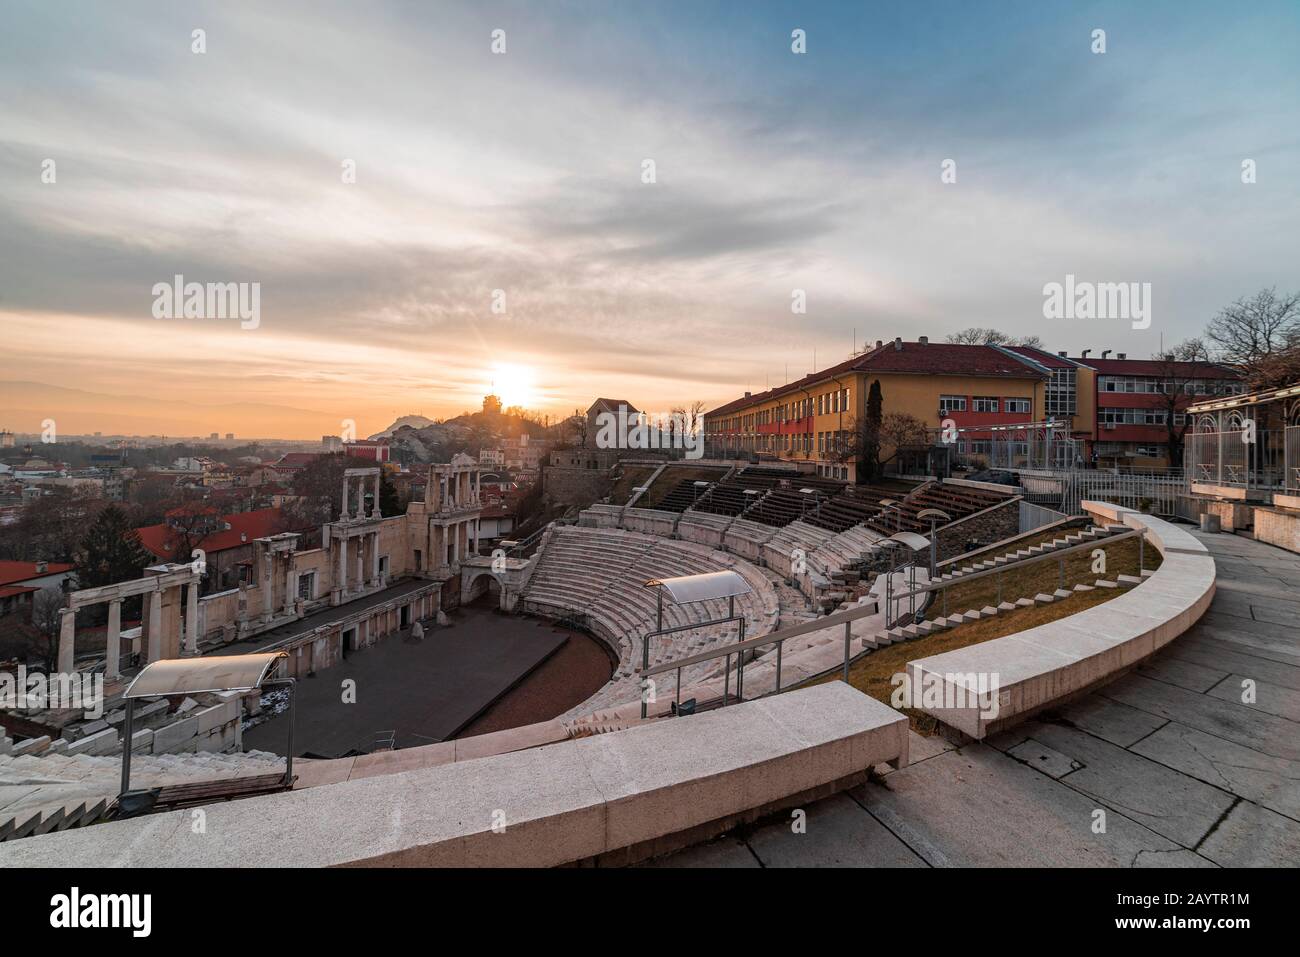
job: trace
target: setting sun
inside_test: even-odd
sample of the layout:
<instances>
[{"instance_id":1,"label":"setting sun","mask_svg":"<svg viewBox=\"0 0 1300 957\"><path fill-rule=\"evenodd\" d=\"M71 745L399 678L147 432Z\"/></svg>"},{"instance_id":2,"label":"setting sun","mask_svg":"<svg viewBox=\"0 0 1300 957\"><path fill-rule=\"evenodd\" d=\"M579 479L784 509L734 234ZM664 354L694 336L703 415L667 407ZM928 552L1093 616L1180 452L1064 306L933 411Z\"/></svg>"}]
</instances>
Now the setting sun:
<instances>
[{"instance_id":1,"label":"setting sun","mask_svg":"<svg viewBox=\"0 0 1300 957\"><path fill-rule=\"evenodd\" d=\"M515 406L533 409L537 401L535 386L535 375L532 369L521 365L509 363L498 363L493 366L490 390L500 398L503 408Z\"/></svg>"}]
</instances>

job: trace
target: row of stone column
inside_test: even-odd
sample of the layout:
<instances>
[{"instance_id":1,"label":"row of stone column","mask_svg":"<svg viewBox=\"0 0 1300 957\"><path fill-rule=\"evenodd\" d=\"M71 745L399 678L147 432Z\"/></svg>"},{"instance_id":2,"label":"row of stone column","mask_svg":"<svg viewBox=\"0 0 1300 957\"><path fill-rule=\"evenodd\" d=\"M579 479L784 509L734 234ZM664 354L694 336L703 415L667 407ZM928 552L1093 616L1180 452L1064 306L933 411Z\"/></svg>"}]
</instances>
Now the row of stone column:
<instances>
[{"instance_id":1,"label":"row of stone column","mask_svg":"<svg viewBox=\"0 0 1300 957\"><path fill-rule=\"evenodd\" d=\"M161 589L146 593L144 630L147 640L145 652L146 664L162 658L162 594ZM106 632L105 679L120 678L121 670L120 654L121 644L121 609L123 598L108 599L109 606ZM60 611L60 630L57 665L59 673L70 674L75 668L76 609L65 608ZM197 580L186 583L183 656L198 655L199 605L199 585Z\"/></svg>"},{"instance_id":2,"label":"row of stone column","mask_svg":"<svg viewBox=\"0 0 1300 957\"><path fill-rule=\"evenodd\" d=\"M376 528L372 531L356 536L358 543L356 581L359 585L364 583L364 587L377 587L381 582L380 555L380 530ZM342 597L352 592L348 584L349 575L348 550L349 536L344 535L339 538L334 584ZM366 574L364 549L366 549L365 539L369 539L370 563L369 575Z\"/></svg>"},{"instance_id":3,"label":"row of stone column","mask_svg":"<svg viewBox=\"0 0 1300 957\"><path fill-rule=\"evenodd\" d=\"M351 509L351 482L345 476L341 504L341 520L360 519L366 519L364 503L364 482L358 481L356 489L357 506L355 515ZM373 479L372 506L369 518L382 518L380 508L380 474L374 474Z\"/></svg>"}]
</instances>

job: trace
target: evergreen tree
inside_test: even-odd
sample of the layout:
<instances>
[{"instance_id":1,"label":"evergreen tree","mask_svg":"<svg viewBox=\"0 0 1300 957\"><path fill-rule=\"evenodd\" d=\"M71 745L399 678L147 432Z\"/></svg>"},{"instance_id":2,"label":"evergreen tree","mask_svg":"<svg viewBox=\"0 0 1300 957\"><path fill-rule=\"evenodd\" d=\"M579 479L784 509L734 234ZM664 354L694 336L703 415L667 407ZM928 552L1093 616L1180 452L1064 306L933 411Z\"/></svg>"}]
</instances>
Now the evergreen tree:
<instances>
[{"instance_id":1,"label":"evergreen tree","mask_svg":"<svg viewBox=\"0 0 1300 957\"><path fill-rule=\"evenodd\" d=\"M82 557L77 575L79 586L83 588L100 586L137 578L146 566L154 564L155 560L142 544L138 533L131 525L125 512L115 504L103 509L90 527L81 544Z\"/></svg>"},{"instance_id":2,"label":"evergreen tree","mask_svg":"<svg viewBox=\"0 0 1300 957\"><path fill-rule=\"evenodd\" d=\"M881 427L883 419L883 399L880 383L877 379L872 382L868 395L865 427L863 431L859 475L865 475L866 481L871 482L880 478L881 465L879 460Z\"/></svg>"}]
</instances>

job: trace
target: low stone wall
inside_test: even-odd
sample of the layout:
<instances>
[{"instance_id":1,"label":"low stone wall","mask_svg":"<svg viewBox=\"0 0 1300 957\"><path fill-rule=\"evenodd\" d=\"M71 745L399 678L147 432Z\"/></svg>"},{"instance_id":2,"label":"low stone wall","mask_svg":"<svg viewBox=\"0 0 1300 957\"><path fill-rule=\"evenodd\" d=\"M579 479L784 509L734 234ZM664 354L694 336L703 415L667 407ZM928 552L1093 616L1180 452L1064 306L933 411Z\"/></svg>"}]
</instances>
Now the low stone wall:
<instances>
[{"instance_id":1,"label":"low stone wall","mask_svg":"<svg viewBox=\"0 0 1300 957\"><path fill-rule=\"evenodd\" d=\"M718 548L723 546L726 530L731 521L730 517L708 513L693 513L689 511L684 513L677 527L677 534L684 540Z\"/></svg>"},{"instance_id":2,"label":"low stone wall","mask_svg":"<svg viewBox=\"0 0 1300 957\"><path fill-rule=\"evenodd\" d=\"M907 717L844 684L835 682L693 716L656 721L624 730L488 757L210 805L205 809L209 831L223 838L194 834L187 809L0 843L0 867L60 866L71 859L83 867L192 866L490 866L543 867L579 862L630 863L710 837L736 824L857 784L876 763L907 764Z\"/></svg>"},{"instance_id":3,"label":"low stone wall","mask_svg":"<svg viewBox=\"0 0 1300 957\"><path fill-rule=\"evenodd\" d=\"M1062 619L979 644L909 662L907 670L916 707L948 726L976 740L1120 675L1191 627L1208 608L1215 591L1215 564L1205 547L1187 532L1159 518L1104 503L1083 502L1084 509L1102 524L1120 523L1145 531L1146 540L1162 554L1162 565L1152 576L1121 596ZM933 696L930 703L924 698L928 688Z\"/></svg>"},{"instance_id":4,"label":"low stone wall","mask_svg":"<svg viewBox=\"0 0 1300 957\"><path fill-rule=\"evenodd\" d=\"M623 511L622 526L626 530L666 537L671 537L680 513L653 509L629 507Z\"/></svg>"},{"instance_id":5,"label":"low stone wall","mask_svg":"<svg viewBox=\"0 0 1300 957\"><path fill-rule=\"evenodd\" d=\"M1285 508L1267 507L1255 507L1253 511L1254 533L1256 540L1289 550L1300 553L1300 512Z\"/></svg>"},{"instance_id":6,"label":"low stone wall","mask_svg":"<svg viewBox=\"0 0 1300 957\"><path fill-rule=\"evenodd\" d=\"M1194 498L1193 501L1199 514L1210 514L1219 516L1221 529L1226 532L1249 528L1253 526L1255 506L1243 501L1216 499Z\"/></svg>"},{"instance_id":7,"label":"low stone wall","mask_svg":"<svg viewBox=\"0 0 1300 957\"><path fill-rule=\"evenodd\" d=\"M619 528L623 510L621 506L597 504L584 509L580 514L578 524L584 527L607 528Z\"/></svg>"}]
</instances>

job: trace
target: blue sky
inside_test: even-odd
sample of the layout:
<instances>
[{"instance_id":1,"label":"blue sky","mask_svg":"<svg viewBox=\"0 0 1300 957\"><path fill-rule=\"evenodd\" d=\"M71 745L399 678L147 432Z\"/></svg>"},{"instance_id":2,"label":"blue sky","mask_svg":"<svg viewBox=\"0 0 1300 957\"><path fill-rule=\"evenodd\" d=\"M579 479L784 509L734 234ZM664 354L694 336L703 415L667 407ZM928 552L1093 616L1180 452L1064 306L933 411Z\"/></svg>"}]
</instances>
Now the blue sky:
<instances>
[{"instance_id":1,"label":"blue sky","mask_svg":"<svg viewBox=\"0 0 1300 957\"><path fill-rule=\"evenodd\" d=\"M0 306L15 360L4 376L110 392L167 395L205 402L218 395L352 416L368 432L393 412L456 413L491 385L556 414L614 392L652 409L766 386L842 359L856 340L942 335L970 325L990 325L1067 350L1112 348L1140 356L1196 333L1220 306L1265 286L1300 287L1300 4L1288 3L578 3L7 3L0 10ZM1114 321L1055 323L1042 318L1042 286L1065 277L1153 284L1153 325L1143 332ZM152 319L150 287L179 272L191 280L261 282L263 320L254 332L213 321ZM790 314L794 288L807 290L808 314ZM790 32L806 30L807 54L790 53ZM507 53L491 54L490 32L505 29ZM357 183L340 183L342 160L356 160ZM957 183L940 183L940 163L956 160ZM1107 53L1091 53L1091 31L1106 30ZM490 311L492 289L506 290L506 314ZM207 52L191 53L192 29L206 30ZM1257 161L1258 182L1240 182L1245 158ZM41 183L41 163L56 160L57 183ZM640 182L644 159L656 161L657 182ZM202 357L176 374L177 356Z\"/></svg>"}]
</instances>

